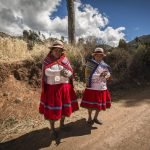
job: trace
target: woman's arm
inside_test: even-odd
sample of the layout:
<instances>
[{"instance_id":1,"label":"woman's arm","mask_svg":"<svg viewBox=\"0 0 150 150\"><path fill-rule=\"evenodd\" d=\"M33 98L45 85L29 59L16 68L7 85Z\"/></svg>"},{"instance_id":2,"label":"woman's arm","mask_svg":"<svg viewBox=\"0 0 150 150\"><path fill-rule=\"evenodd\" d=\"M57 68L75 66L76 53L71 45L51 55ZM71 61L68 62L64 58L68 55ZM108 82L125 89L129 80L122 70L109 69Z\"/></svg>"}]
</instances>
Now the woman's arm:
<instances>
[{"instance_id":1,"label":"woman's arm","mask_svg":"<svg viewBox=\"0 0 150 150\"><path fill-rule=\"evenodd\" d=\"M55 73L60 73L60 72L63 68L63 66L53 65L55 66L50 67L45 70L45 74L46 76L50 76Z\"/></svg>"},{"instance_id":2,"label":"woman's arm","mask_svg":"<svg viewBox=\"0 0 150 150\"><path fill-rule=\"evenodd\" d=\"M73 73L69 70L63 68L65 67L58 65L60 66L52 66L51 68L47 68L45 71L45 75L47 76L51 76L54 75L55 72L56 74L59 73L61 73L59 74L65 77L70 77L72 74Z\"/></svg>"}]
</instances>

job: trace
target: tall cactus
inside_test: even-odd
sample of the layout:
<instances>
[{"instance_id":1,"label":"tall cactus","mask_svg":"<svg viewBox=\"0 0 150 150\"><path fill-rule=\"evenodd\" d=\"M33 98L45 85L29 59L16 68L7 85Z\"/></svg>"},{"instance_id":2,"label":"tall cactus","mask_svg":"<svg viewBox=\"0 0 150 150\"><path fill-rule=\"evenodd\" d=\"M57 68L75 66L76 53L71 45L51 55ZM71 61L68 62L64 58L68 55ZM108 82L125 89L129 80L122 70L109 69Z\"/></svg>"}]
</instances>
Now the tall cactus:
<instances>
[{"instance_id":1,"label":"tall cactus","mask_svg":"<svg viewBox=\"0 0 150 150\"><path fill-rule=\"evenodd\" d=\"M68 17L68 37L69 43L74 44L75 44L75 17L74 4L74 0L66 0L67 2Z\"/></svg>"}]
</instances>

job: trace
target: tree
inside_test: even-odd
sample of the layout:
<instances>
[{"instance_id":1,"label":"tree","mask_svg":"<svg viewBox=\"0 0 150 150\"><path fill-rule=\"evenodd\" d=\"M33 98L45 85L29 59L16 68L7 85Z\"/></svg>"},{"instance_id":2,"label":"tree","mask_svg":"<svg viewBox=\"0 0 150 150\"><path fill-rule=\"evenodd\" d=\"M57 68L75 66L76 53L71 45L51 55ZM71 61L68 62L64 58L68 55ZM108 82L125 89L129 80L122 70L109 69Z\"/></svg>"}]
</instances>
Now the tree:
<instances>
[{"instance_id":1,"label":"tree","mask_svg":"<svg viewBox=\"0 0 150 150\"><path fill-rule=\"evenodd\" d=\"M97 40L96 36L88 36L86 39L86 44L90 44L95 45L97 44Z\"/></svg>"},{"instance_id":2,"label":"tree","mask_svg":"<svg viewBox=\"0 0 150 150\"><path fill-rule=\"evenodd\" d=\"M74 4L74 0L66 0L67 2L68 17L68 37L69 43L74 44L75 44L75 17Z\"/></svg>"},{"instance_id":3,"label":"tree","mask_svg":"<svg viewBox=\"0 0 150 150\"><path fill-rule=\"evenodd\" d=\"M127 47L126 41L124 39L120 39L119 43L118 48L121 48L126 49Z\"/></svg>"},{"instance_id":4,"label":"tree","mask_svg":"<svg viewBox=\"0 0 150 150\"><path fill-rule=\"evenodd\" d=\"M26 39L26 42L29 36L29 32L27 30L23 30L23 37L25 41Z\"/></svg>"},{"instance_id":5,"label":"tree","mask_svg":"<svg viewBox=\"0 0 150 150\"><path fill-rule=\"evenodd\" d=\"M84 42L84 38L79 38L78 40L78 44L81 45L83 45L85 41Z\"/></svg>"},{"instance_id":6,"label":"tree","mask_svg":"<svg viewBox=\"0 0 150 150\"><path fill-rule=\"evenodd\" d=\"M61 36L61 41L65 42L64 41L64 38L65 40L64 36Z\"/></svg>"},{"instance_id":7,"label":"tree","mask_svg":"<svg viewBox=\"0 0 150 150\"><path fill-rule=\"evenodd\" d=\"M40 31L38 35L35 31L29 30L30 31L24 30L23 31L23 39L27 42L27 46L29 50L32 50L35 44L36 43L41 42L40 35Z\"/></svg>"}]
</instances>

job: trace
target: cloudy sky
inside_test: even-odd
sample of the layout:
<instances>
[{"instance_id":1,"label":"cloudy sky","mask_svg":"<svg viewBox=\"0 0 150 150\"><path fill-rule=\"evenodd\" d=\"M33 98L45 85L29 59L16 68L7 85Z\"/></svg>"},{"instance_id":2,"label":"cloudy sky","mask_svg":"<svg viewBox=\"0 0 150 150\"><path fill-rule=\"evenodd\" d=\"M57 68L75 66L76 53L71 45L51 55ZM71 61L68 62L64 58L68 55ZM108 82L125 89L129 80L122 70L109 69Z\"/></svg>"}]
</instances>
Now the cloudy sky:
<instances>
[{"instance_id":1,"label":"cloudy sky","mask_svg":"<svg viewBox=\"0 0 150 150\"><path fill-rule=\"evenodd\" d=\"M136 37L141 35L150 33L150 22L148 16L150 14L150 10L149 8L150 4L149 0L136 0L132 1L126 0L76 0L75 5L76 27L76 34L77 38L91 36L95 36L99 38L104 40L104 42L115 47L118 43L119 39L124 39L128 41ZM24 29L30 30L40 31L48 37L59 37L63 36L67 38L67 17L66 0L0 0L0 31L14 35L20 35Z\"/></svg>"}]
</instances>

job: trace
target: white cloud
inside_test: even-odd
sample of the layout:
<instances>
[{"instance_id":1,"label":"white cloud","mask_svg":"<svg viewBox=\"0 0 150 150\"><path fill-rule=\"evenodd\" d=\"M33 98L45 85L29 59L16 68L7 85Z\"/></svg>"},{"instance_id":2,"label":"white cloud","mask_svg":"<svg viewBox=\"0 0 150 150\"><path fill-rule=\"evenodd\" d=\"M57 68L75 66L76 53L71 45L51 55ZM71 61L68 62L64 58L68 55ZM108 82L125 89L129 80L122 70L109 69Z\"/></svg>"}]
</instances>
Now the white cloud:
<instances>
[{"instance_id":1,"label":"white cloud","mask_svg":"<svg viewBox=\"0 0 150 150\"><path fill-rule=\"evenodd\" d=\"M57 11L58 7L56 7L60 5L61 0L13 0L10 5L10 0L1 0L0 3L0 31L2 31L11 34L22 34L22 30L27 29L31 29L36 31L40 31L46 35L48 37L49 34L54 37L58 37L62 36L67 37L67 23L68 19L67 16L60 18L59 16L55 17L57 18L51 19L53 15L53 12ZM123 32L125 29L124 27L120 27L115 29L112 27L108 27L109 22L108 17L99 12L99 10L95 8L88 4L87 5L83 5L80 0L76 0L75 5L76 27L76 34L77 38L81 37L94 36L99 37L97 38L103 39L104 42L113 46L117 46L119 39L124 39L125 35Z\"/></svg>"},{"instance_id":2,"label":"white cloud","mask_svg":"<svg viewBox=\"0 0 150 150\"><path fill-rule=\"evenodd\" d=\"M120 27L115 29L112 27L107 27L107 26L109 22L108 18L100 13L98 10L89 5L84 5L84 6L80 3L76 3L76 33L77 37L82 37L84 38L88 36L95 36L98 38L103 40L103 44L104 43L108 44L112 46L117 46L120 39L125 39L125 35L123 32L125 29L125 27Z\"/></svg>"},{"instance_id":3,"label":"white cloud","mask_svg":"<svg viewBox=\"0 0 150 150\"><path fill-rule=\"evenodd\" d=\"M116 29L111 28L113 27L108 27L103 31L101 32L103 32L103 36L101 37L104 41L106 43L112 46L114 46L118 45L118 41L121 39L124 39L125 35L123 32L125 29L125 27L120 27Z\"/></svg>"},{"instance_id":4,"label":"white cloud","mask_svg":"<svg viewBox=\"0 0 150 150\"><path fill-rule=\"evenodd\" d=\"M10 0L1 0L0 3L0 23L1 21L0 27L0 31L3 31L12 34L22 34L22 30L27 28L30 29L39 31L48 32L51 26L52 22L52 20L50 20L49 16L51 16L54 11L57 11L57 6L60 4L61 0L54 0L56 1L48 0L13 0L13 1L10 5Z\"/></svg>"}]
</instances>

